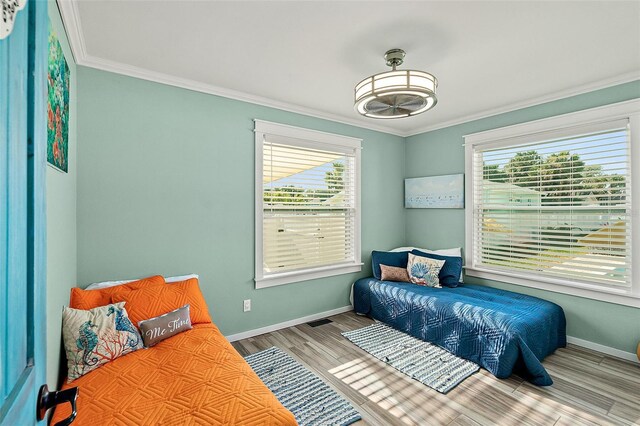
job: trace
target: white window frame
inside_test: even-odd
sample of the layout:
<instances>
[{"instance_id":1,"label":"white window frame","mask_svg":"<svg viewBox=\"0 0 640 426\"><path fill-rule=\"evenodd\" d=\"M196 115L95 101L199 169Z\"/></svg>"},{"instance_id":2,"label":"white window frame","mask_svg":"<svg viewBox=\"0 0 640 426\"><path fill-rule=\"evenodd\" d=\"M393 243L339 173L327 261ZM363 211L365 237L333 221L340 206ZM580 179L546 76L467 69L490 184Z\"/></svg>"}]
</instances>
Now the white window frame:
<instances>
[{"instance_id":1,"label":"white window frame","mask_svg":"<svg viewBox=\"0 0 640 426\"><path fill-rule=\"evenodd\" d=\"M363 264L361 260L361 145L362 139L302 128L255 119L255 234L255 281L256 289L265 288L297 282L349 273L360 272ZM320 149L343 148L353 149L355 157L355 190L356 194L355 209L354 258L352 262L273 274L264 275L263 262L263 214L264 210L263 201L263 152L265 135L274 135L301 140L301 146Z\"/></svg>"},{"instance_id":2,"label":"white window frame","mask_svg":"<svg viewBox=\"0 0 640 426\"><path fill-rule=\"evenodd\" d=\"M472 134L464 136L465 146L465 198L466 202L465 217L466 232L465 271L467 276L498 281L629 306L640 307L640 99L632 100L529 122ZM632 264L631 287L623 289L611 288L574 281L570 279L541 276L527 271L503 271L474 265L474 225L473 214L475 209L473 191L475 171L473 157L476 149L490 145L499 146L500 141L505 141L504 146L509 146L508 140L531 137L534 141L537 134L557 131L563 133L572 127L601 123L622 119L629 120L630 136L630 154L632 218L631 225Z\"/></svg>"}]
</instances>

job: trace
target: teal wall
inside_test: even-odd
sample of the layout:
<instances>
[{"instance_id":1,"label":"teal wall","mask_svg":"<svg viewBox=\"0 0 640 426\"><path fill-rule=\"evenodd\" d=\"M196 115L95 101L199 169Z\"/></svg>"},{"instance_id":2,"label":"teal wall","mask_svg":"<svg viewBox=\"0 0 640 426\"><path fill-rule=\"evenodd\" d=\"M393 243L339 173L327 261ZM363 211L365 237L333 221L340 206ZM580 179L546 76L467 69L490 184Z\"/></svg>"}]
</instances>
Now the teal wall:
<instances>
[{"instance_id":1,"label":"teal wall","mask_svg":"<svg viewBox=\"0 0 640 426\"><path fill-rule=\"evenodd\" d=\"M173 275L191 273L200 273L202 289L216 323L228 335L346 306L351 283L358 277L370 275L370 252L374 249L388 249L404 244L403 180L404 176L404 138L319 119L86 68L78 66L78 137L82 142L78 147L78 281L81 286L100 280L123 279L154 274ZM362 138L362 260L365 264L362 274L350 274L258 290L254 287L254 118ZM252 312L242 313L242 299L252 299Z\"/></svg>"},{"instance_id":2,"label":"teal wall","mask_svg":"<svg viewBox=\"0 0 640 426\"><path fill-rule=\"evenodd\" d=\"M447 174L464 173L464 160L463 136L473 133L623 101L640 97L640 81L636 81L498 115L413 136L406 139L405 150L405 178ZM504 283L468 277L465 282L482 284L533 295L552 301L563 307L568 318L568 335L633 353L640 338L640 309ZM449 209L405 209L406 220L405 237L407 245L432 248L465 247L465 211Z\"/></svg>"},{"instance_id":3,"label":"teal wall","mask_svg":"<svg viewBox=\"0 0 640 426\"><path fill-rule=\"evenodd\" d=\"M58 375L61 356L64 362L61 344L61 322L62 306L68 304L70 289L76 285L77 269L76 219L77 139L77 88L76 84L77 70L55 1L49 1L48 5L51 24L58 37L70 70L70 111L69 132L68 173L64 173L47 166L46 177L47 207L47 363L47 381L51 389L58 385Z\"/></svg>"},{"instance_id":4,"label":"teal wall","mask_svg":"<svg viewBox=\"0 0 640 426\"><path fill-rule=\"evenodd\" d=\"M78 145L77 220L77 283L81 286L101 280L134 278L157 273L167 275L198 273L214 319L225 335L238 333L348 305L349 285L358 277L370 274L370 250L410 245L438 248L464 246L464 210L403 210L403 178L464 172L463 135L640 97L640 82L634 82L405 138L364 129L78 66ZM253 118L363 138L362 167L362 250L363 272L257 290L254 286L254 159ZM640 337L640 310L632 308L513 285L469 278L470 281L535 295L559 303L567 313L569 335L630 352ZM242 313L242 299L252 299L252 312ZM67 279L62 296L55 303L56 309L67 300Z\"/></svg>"}]
</instances>

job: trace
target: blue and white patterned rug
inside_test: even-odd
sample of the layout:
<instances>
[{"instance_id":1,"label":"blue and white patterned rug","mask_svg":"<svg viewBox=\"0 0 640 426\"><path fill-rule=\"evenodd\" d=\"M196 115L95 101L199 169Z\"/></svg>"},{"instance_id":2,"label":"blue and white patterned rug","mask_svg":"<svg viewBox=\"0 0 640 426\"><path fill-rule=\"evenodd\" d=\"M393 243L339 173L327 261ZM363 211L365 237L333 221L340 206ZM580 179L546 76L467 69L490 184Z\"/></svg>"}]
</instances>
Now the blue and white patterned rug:
<instances>
[{"instance_id":1,"label":"blue and white patterned rug","mask_svg":"<svg viewBox=\"0 0 640 426\"><path fill-rule=\"evenodd\" d=\"M245 357L245 359L265 384L275 395L285 408L292 412L300 426L327 426L332 425L339 426L348 425L362 418L351 404L339 395L318 377L286 353L275 346L268 349Z\"/></svg>"},{"instance_id":2,"label":"blue and white patterned rug","mask_svg":"<svg viewBox=\"0 0 640 426\"><path fill-rule=\"evenodd\" d=\"M413 337L405 333L396 330L382 323L376 323L361 329L341 333L349 340L378 359L386 363L414 379L442 393L446 393L465 379L479 370L479 366L472 362L460 358L437 346Z\"/></svg>"}]
</instances>

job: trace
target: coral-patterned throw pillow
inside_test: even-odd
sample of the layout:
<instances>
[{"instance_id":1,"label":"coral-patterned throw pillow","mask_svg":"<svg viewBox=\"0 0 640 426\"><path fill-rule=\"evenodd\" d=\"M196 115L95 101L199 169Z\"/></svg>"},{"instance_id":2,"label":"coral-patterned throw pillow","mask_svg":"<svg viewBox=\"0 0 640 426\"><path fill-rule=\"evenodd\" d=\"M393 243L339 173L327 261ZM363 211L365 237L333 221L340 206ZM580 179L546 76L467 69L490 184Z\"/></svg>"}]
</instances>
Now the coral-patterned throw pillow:
<instances>
[{"instance_id":1,"label":"coral-patterned throw pillow","mask_svg":"<svg viewBox=\"0 0 640 426\"><path fill-rule=\"evenodd\" d=\"M78 288L72 288L69 307L74 309L87 310L106 305L111 304L111 297L115 292L119 292L125 290L134 290L147 287L151 287L161 285L165 285L165 281L163 276L157 275L114 287L92 290L85 290Z\"/></svg>"},{"instance_id":2,"label":"coral-patterned throw pillow","mask_svg":"<svg viewBox=\"0 0 640 426\"><path fill-rule=\"evenodd\" d=\"M132 291L123 290L112 295L112 303L126 302L127 311L132 322L137 325L141 321L154 318L188 304L190 305L190 318L192 324L211 323L209 312L196 277L185 281L160 286L146 287Z\"/></svg>"},{"instance_id":3,"label":"coral-patterned throw pillow","mask_svg":"<svg viewBox=\"0 0 640 426\"><path fill-rule=\"evenodd\" d=\"M439 272L445 263L446 261L417 256L409 252L408 259L407 270L410 280L415 284L431 287L440 288L442 287L439 281Z\"/></svg>"},{"instance_id":4,"label":"coral-patterned throw pillow","mask_svg":"<svg viewBox=\"0 0 640 426\"><path fill-rule=\"evenodd\" d=\"M134 351L143 347L143 341L140 335L129 319L123 303L118 303L87 310L80 310L65 307L63 311L63 337L68 365L68 378L69 382L121 356Z\"/></svg>"}]
</instances>

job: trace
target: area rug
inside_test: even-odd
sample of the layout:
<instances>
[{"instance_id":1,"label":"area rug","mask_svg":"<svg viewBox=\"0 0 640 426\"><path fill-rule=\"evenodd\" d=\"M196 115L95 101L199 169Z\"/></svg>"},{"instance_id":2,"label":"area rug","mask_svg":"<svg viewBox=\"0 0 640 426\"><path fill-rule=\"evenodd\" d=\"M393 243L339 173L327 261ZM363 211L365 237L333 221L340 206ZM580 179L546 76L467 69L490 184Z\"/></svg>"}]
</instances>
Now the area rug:
<instances>
[{"instance_id":1,"label":"area rug","mask_svg":"<svg viewBox=\"0 0 640 426\"><path fill-rule=\"evenodd\" d=\"M437 346L413 337L405 333L396 330L382 323L376 323L361 329L341 333L349 340L378 359L388 364L401 372L441 393L445 393L452 389L465 379L479 370L479 366L472 362L460 358Z\"/></svg>"},{"instance_id":2,"label":"area rug","mask_svg":"<svg viewBox=\"0 0 640 426\"><path fill-rule=\"evenodd\" d=\"M282 350L276 347L271 348L245 357L245 359L269 389L274 393L277 398L295 417L300 426L348 425L362 418L352 405L331 388L318 377Z\"/></svg>"}]
</instances>

